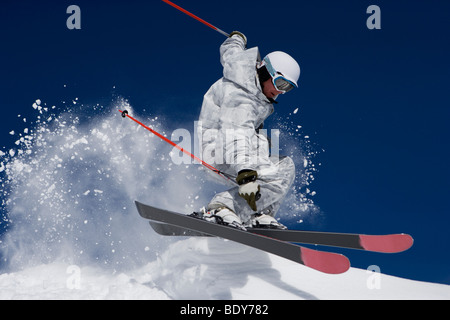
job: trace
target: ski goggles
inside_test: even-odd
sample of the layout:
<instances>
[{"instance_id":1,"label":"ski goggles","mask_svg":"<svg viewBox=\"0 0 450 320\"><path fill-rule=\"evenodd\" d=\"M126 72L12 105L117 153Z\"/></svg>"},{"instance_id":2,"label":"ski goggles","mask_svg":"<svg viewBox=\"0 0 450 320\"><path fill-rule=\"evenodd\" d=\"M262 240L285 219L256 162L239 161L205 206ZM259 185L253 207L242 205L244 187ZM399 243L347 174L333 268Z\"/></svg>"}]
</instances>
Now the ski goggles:
<instances>
[{"instance_id":1,"label":"ski goggles","mask_svg":"<svg viewBox=\"0 0 450 320\"><path fill-rule=\"evenodd\" d=\"M271 76L273 84L277 90L283 93L283 94L290 91L296 87L296 85L291 81L286 78L280 73L275 70L271 64L270 60L268 59L264 59L263 61L265 66L267 70Z\"/></svg>"}]
</instances>

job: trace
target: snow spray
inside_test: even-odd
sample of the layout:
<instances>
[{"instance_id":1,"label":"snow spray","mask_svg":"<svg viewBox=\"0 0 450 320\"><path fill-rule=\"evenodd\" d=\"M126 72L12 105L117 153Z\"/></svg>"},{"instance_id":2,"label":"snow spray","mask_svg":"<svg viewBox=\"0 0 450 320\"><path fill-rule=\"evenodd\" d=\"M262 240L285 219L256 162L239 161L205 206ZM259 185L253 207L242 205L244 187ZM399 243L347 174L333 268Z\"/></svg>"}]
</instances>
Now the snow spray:
<instances>
[{"instance_id":1,"label":"snow spray","mask_svg":"<svg viewBox=\"0 0 450 320\"><path fill-rule=\"evenodd\" d=\"M0 270L15 270L56 261L83 266L95 265L114 270L130 269L144 265L153 260L175 240L161 237L153 233L137 212L133 201L137 200L173 211L190 213L207 204L214 195L228 187L212 179L206 174L199 174L199 166L175 164L170 157L171 146L161 143L155 135L142 134L142 128L131 121L124 121L116 107L132 112L132 108L124 99L117 99L109 106L83 104L77 98L61 106L53 106L39 100L33 103L23 127L12 130L9 134L17 140L14 145L0 148L0 182L2 199L0 222ZM286 119L273 119L282 133L281 145L295 161L297 176L293 188L286 198L279 212L279 217L288 223L306 222L313 223L318 211L312 200L311 184L315 169L313 161L314 151L309 150L307 141L296 132L296 118L295 112ZM140 122L151 124L152 128L164 136L170 136L164 123L164 115L142 117L134 115Z\"/></svg>"}]
</instances>

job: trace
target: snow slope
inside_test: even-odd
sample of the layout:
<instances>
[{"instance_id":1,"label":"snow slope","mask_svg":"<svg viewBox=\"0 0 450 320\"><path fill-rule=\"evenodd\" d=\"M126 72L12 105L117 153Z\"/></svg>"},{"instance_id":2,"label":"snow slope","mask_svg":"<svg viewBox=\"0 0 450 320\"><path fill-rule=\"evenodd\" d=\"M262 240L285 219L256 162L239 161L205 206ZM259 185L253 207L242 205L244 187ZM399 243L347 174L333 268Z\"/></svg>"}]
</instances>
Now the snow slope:
<instances>
[{"instance_id":1,"label":"snow slope","mask_svg":"<svg viewBox=\"0 0 450 320\"><path fill-rule=\"evenodd\" d=\"M408 280L353 268L343 275L327 275L261 251L220 239L189 238L177 241L170 245L156 260L136 269L116 272L97 266L72 266L65 263L57 262L36 266L12 273L0 275L0 299L150 299L154 300L179 299L247 299L251 300L334 299L450 299L450 286Z\"/></svg>"},{"instance_id":2,"label":"snow slope","mask_svg":"<svg viewBox=\"0 0 450 320\"><path fill-rule=\"evenodd\" d=\"M208 180L200 165L177 165L170 159L174 154L172 148L131 121L120 116L118 109L128 109L131 114L164 135L171 137L164 128L164 119L157 117L142 119L132 113L132 108L123 100L114 101L111 108L84 105L75 99L70 107L57 115L57 108L37 99L31 106L36 116L35 121L30 114L24 120L25 128L14 128L10 134L17 139L14 147L0 150L0 171L1 201L0 230L8 229L0 237L0 299L429 299L450 299L449 286L416 282L387 276L375 277L364 270L353 269L341 276L329 276L254 249L219 239L186 239L164 238L152 232L146 221L140 218L134 205L135 200L176 211L187 212L201 208L224 186ZM319 212L310 198L314 194L309 183L313 180L314 166L308 146L302 141L295 140L288 148L296 161L297 173L295 186L280 210L283 223L314 222ZM288 132L295 125L286 125L282 132Z\"/></svg>"}]
</instances>

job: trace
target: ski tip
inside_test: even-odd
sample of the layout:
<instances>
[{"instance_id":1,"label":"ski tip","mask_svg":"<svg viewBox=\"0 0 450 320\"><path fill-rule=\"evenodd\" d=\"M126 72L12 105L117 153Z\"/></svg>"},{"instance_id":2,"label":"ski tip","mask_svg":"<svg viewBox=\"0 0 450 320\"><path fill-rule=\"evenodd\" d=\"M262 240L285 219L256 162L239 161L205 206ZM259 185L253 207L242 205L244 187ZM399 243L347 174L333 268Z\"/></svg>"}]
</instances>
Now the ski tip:
<instances>
[{"instance_id":1,"label":"ski tip","mask_svg":"<svg viewBox=\"0 0 450 320\"><path fill-rule=\"evenodd\" d=\"M340 274L344 273L349 270L350 266L350 262L346 256L339 254L329 252L319 251L303 247L301 249L301 258L304 265L319 271L329 274Z\"/></svg>"},{"instance_id":2,"label":"ski tip","mask_svg":"<svg viewBox=\"0 0 450 320\"><path fill-rule=\"evenodd\" d=\"M145 218L144 211L145 211L144 208L145 210L145 205L137 201L135 201L135 204L139 214L142 218Z\"/></svg>"},{"instance_id":3,"label":"ski tip","mask_svg":"<svg viewBox=\"0 0 450 320\"><path fill-rule=\"evenodd\" d=\"M390 235L383 235L379 236L373 235L360 235L360 244L365 250L386 253L397 253L405 251L412 247L414 240L410 235L406 234L394 234Z\"/></svg>"}]
</instances>

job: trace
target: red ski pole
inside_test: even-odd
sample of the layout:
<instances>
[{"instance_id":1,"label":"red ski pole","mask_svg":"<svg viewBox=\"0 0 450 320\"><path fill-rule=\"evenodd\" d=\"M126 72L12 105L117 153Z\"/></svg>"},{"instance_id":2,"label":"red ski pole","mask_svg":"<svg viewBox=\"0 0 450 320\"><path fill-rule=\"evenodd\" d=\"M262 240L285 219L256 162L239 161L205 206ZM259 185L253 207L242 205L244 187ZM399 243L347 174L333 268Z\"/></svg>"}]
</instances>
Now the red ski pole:
<instances>
[{"instance_id":1,"label":"red ski pole","mask_svg":"<svg viewBox=\"0 0 450 320\"><path fill-rule=\"evenodd\" d=\"M190 16L195 19L211 28L216 31L227 37L231 36L230 35L222 30L216 27L202 19L186 10L177 5L172 2L168 0L161 0L182 12Z\"/></svg>"},{"instance_id":2,"label":"red ski pole","mask_svg":"<svg viewBox=\"0 0 450 320\"><path fill-rule=\"evenodd\" d=\"M217 174L235 183L236 183L232 176L226 174L215 168L189 152L172 141L162 135L151 128L145 125L144 124L133 117L129 115L127 110L121 111L123 110L119 110L119 111L122 115L123 118L127 117L146 129L164 141L168 143L177 149L186 154L196 161Z\"/></svg>"}]
</instances>

